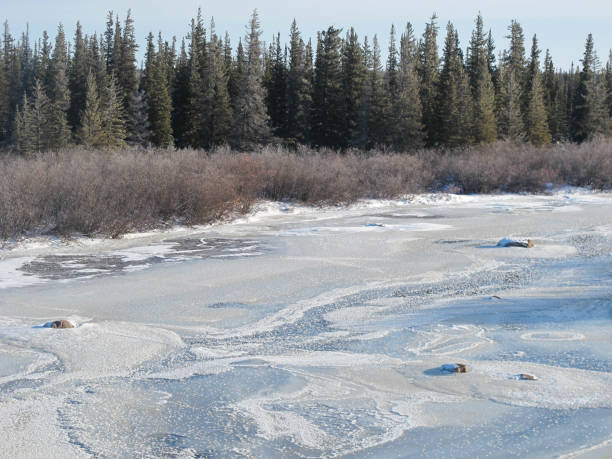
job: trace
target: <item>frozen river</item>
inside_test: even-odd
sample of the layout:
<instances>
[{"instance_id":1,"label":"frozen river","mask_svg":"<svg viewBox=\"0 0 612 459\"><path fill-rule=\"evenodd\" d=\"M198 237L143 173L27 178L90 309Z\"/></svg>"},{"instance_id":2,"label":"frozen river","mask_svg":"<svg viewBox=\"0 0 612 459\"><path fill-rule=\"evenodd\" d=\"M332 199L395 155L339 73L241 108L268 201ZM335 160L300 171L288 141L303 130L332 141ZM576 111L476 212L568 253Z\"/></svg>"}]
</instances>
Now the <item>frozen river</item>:
<instances>
[{"instance_id":1,"label":"frozen river","mask_svg":"<svg viewBox=\"0 0 612 459\"><path fill-rule=\"evenodd\" d=\"M0 249L0 457L385 457L610 457L612 453L612 194L567 191L544 196L418 196L396 201L363 201L347 209L315 209L287 204L263 203L249 216L225 225L132 235L111 241L79 239L70 242L36 239ZM502 237L535 239L535 249L495 247ZM44 324L64 318L76 323L75 329L54 330ZM442 364L467 363L468 374L444 372ZM535 375L536 380L520 380L519 374Z\"/></svg>"}]
</instances>

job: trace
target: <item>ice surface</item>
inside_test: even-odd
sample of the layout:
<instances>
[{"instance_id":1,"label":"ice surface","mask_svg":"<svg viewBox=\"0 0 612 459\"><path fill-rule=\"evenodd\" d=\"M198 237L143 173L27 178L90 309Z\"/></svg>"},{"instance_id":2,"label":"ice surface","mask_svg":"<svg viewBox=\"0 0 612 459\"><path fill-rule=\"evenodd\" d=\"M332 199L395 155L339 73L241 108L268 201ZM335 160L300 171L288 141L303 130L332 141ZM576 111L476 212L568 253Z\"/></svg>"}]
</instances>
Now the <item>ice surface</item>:
<instances>
[{"instance_id":1,"label":"ice surface","mask_svg":"<svg viewBox=\"0 0 612 459\"><path fill-rule=\"evenodd\" d=\"M40 238L9 243L0 254L0 439L7 457L83 457L467 457L607 457L612 451L612 282L612 194L565 188L542 196L520 195L478 196L422 195L393 200L365 200L346 208L315 208L289 203L259 203L252 213L233 222L198 228L174 228L131 235L113 241L78 239L69 242ZM511 250L495 247L507 235L513 239L535 239L535 249ZM45 322L67 318L77 326L63 331L43 327ZM443 370L443 364L466 363L470 369L465 375ZM537 380L520 380L519 374L533 374Z\"/></svg>"}]
</instances>

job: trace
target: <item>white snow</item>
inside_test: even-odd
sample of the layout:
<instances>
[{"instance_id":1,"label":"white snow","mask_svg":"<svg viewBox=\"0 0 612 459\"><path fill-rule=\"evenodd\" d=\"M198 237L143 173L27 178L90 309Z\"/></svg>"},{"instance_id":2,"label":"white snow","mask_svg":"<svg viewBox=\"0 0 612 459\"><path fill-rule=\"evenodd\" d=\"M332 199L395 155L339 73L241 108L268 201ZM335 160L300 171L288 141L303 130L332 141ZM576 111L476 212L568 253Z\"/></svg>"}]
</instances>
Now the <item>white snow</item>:
<instances>
[{"instance_id":1,"label":"white snow","mask_svg":"<svg viewBox=\"0 0 612 459\"><path fill-rule=\"evenodd\" d=\"M75 239L69 242L42 238L8 243L0 252L0 441L7 456L76 457L90 455L105 457L181 457L203 452L218 456L318 456L361 455L384 456L390 451L415 451L434 443L441 455L452 456L459 444L466 456L502 456L511 448L530 456L609 452L604 426L611 421L610 265L612 194L564 188L545 195L416 195L394 200L365 200L348 207L317 208L290 203L257 203L252 212L232 222L196 228L179 227L128 235L118 240ZM87 282L41 279L20 270L25 264L57 255L59 268L88 275ZM195 259L189 249L175 250L181 237L196 245L207 240L240 238L241 244L216 252L210 243L212 257ZM121 275L107 276L95 261L108 256L129 264ZM513 240L534 238L536 250L508 250L495 246L503 236ZM73 321L75 329L53 330L43 325L58 318ZM469 366L465 375L443 369L459 362ZM538 445L532 441L544 429L548 435ZM519 374L535 375L537 380L520 380ZM148 262L153 257L177 263Z\"/></svg>"}]
</instances>

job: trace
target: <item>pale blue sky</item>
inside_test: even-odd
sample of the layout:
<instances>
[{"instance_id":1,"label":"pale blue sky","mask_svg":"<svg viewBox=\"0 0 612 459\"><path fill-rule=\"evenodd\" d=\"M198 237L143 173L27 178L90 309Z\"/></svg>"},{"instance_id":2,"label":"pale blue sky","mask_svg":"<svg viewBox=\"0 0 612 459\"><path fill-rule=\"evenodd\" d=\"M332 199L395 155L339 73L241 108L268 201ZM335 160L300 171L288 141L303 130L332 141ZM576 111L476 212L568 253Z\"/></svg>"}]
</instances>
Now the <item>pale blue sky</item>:
<instances>
[{"instance_id":1,"label":"pale blue sky","mask_svg":"<svg viewBox=\"0 0 612 459\"><path fill-rule=\"evenodd\" d=\"M571 62L578 62L582 55L586 36L589 32L593 33L596 47L602 61L607 60L609 50L612 46L612 2L603 0L504 0L421 1L367 0L308 0L301 2L270 0L245 1L237 0L204 2L195 0L104 0L3 0L0 15L1 21L8 20L13 35L20 33L29 21L32 36L37 37L46 29L53 38L57 24L61 21L72 38L76 21L80 20L86 32L103 32L106 13L110 9L124 17L128 7L132 9L138 40L142 44L149 31L160 32L169 39L174 34L180 39L187 33L189 20L201 5L207 21L213 15L219 32L229 31L234 45L243 33L252 9L258 8L266 41L277 31L286 38L291 21L295 17L304 36L316 37L316 31L334 25L345 29L351 25L355 27L360 37L378 34L381 44L385 47L391 23L401 31L407 21L411 21L419 36L432 11L438 14L442 41L446 24L450 19L459 30L463 49L467 45L475 17L480 10L483 14L486 28L492 28L498 51L507 46L506 29L511 19L517 19L524 28L529 49L532 34L537 32L541 49L550 48L556 66L568 68Z\"/></svg>"}]
</instances>

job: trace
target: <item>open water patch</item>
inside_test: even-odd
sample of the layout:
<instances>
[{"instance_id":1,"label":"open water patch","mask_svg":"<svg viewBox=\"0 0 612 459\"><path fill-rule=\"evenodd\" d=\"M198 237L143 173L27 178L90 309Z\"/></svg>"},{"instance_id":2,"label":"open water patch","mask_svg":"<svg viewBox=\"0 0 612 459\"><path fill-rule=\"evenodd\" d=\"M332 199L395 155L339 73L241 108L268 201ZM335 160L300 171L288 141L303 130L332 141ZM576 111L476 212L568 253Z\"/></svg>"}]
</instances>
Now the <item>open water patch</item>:
<instances>
[{"instance_id":1,"label":"open water patch","mask_svg":"<svg viewBox=\"0 0 612 459\"><path fill-rule=\"evenodd\" d=\"M18 263L11 259L0 262L10 267L10 271L0 277L0 288L5 287L29 285L46 281L63 281L75 279L85 279L103 275L114 274L145 269L159 263L174 262L202 259L232 259L262 256L268 249L260 241L248 239L212 238L195 238L171 239L157 244L120 250L90 254L56 254L20 259Z\"/></svg>"}]
</instances>

